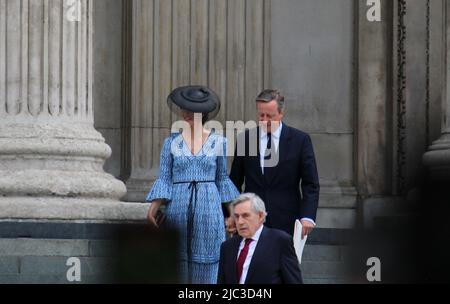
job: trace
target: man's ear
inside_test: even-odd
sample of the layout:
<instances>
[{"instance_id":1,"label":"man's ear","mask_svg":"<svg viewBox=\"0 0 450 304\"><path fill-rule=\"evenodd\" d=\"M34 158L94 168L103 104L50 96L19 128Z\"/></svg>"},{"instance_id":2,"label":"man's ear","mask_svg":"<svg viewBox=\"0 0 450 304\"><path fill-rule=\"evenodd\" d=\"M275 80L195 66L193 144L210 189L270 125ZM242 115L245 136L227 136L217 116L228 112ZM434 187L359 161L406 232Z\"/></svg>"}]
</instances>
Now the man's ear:
<instances>
[{"instance_id":1,"label":"man's ear","mask_svg":"<svg viewBox=\"0 0 450 304\"><path fill-rule=\"evenodd\" d=\"M264 214L261 210L259 213L258 211L258 215L261 221L262 219L263 221L264 215Z\"/></svg>"}]
</instances>

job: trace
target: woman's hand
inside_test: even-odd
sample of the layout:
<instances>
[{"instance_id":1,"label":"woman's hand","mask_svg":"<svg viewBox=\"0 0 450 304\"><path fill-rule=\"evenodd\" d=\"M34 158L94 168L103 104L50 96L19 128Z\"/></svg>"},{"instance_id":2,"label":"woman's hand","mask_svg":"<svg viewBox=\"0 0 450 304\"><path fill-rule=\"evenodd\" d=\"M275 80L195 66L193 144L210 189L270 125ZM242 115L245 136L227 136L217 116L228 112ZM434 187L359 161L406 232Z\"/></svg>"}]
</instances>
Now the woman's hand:
<instances>
[{"instance_id":1,"label":"woman's hand","mask_svg":"<svg viewBox=\"0 0 450 304\"><path fill-rule=\"evenodd\" d=\"M162 201L158 200L156 200L151 203L151 204L147 214L147 219L151 225L157 228L159 228L159 225L157 224L156 217L157 212L162 203Z\"/></svg>"}]
</instances>

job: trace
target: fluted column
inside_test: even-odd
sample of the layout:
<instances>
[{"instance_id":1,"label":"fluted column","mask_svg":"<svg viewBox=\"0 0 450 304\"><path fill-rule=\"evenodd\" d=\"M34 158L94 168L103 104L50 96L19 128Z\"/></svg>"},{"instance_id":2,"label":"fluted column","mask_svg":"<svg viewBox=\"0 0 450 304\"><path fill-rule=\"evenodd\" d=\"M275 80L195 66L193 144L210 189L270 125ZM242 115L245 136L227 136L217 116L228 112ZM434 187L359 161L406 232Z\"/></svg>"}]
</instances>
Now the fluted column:
<instances>
[{"instance_id":1,"label":"fluted column","mask_svg":"<svg viewBox=\"0 0 450 304\"><path fill-rule=\"evenodd\" d=\"M40 201L44 203L57 202L117 202L126 192L124 184L102 170L104 162L111 154L111 149L105 144L104 139L93 127L93 75L92 70L93 46L93 0L70 1L66 0L0 0L0 203L8 204ZM58 217L57 207L49 218ZM3 210L0 215L8 211ZM33 209L26 209L33 213Z\"/></svg>"},{"instance_id":2,"label":"fluted column","mask_svg":"<svg viewBox=\"0 0 450 304\"><path fill-rule=\"evenodd\" d=\"M151 181L155 179L159 170L159 162L160 148L164 140L170 133L171 115L165 101L171 90L171 69L172 43L171 39L172 27L172 2L161 0L134 0L126 3L124 14L128 14L126 36L129 47L126 51L124 67L127 71L123 74L129 77L125 79L126 95L124 143L125 147L124 159L122 171L122 178L125 182L127 187L126 201L144 201L151 185Z\"/></svg>"},{"instance_id":3,"label":"fluted column","mask_svg":"<svg viewBox=\"0 0 450 304\"><path fill-rule=\"evenodd\" d=\"M429 168L432 178L436 180L446 181L450 181L450 15L449 17L450 9L450 4L447 0L443 2L444 8L443 36L444 54L443 76L444 83L443 87L442 110L442 118L441 137L437 140L433 142L428 152L424 154L423 160L426 166Z\"/></svg>"},{"instance_id":4,"label":"fluted column","mask_svg":"<svg viewBox=\"0 0 450 304\"><path fill-rule=\"evenodd\" d=\"M159 171L159 160L161 147L164 140L170 133L173 121L180 119L170 111L166 104L167 97L174 88L187 85L206 85L212 88L219 96L223 103L217 119L225 125L226 120L254 120L256 116L254 103L250 102L265 87L270 87L270 34L271 0L179 0L175 1L159 0L131 0L126 2L124 14L129 17L125 22L126 40L124 70L124 149L122 167L122 179L126 183L128 192L125 200L136 201L143 201Z\"/></svg>"}]
</instances>

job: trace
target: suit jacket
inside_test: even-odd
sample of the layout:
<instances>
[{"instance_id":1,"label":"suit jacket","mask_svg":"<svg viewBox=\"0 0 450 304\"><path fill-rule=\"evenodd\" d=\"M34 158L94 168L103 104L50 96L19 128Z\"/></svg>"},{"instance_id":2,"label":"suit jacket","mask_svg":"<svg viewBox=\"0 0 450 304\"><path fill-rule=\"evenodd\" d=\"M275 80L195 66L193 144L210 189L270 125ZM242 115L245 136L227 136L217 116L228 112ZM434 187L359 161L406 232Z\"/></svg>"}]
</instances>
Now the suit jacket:
<instances>
[{"instance_id":1,"label":"suit jacket","mask_svg":"<svg viewBox=\"0 0 450 304\"><path fill-rule=\"evenodd\" d=\"M291 236L283 231L264 227L262 231L249 266L245 284L298 284L302 283L302 278L298 260L293 245L293 240ZM222 243L220 253L220 258L218 278L218 284L238 284L236 264L240 243L243 239L236 234L234 237Z\"/></svg>"},{"instance_id":2,"label":"suit jacket","mask_svg":"<svg viewBox=\"0 0 450 304\"><path fill-rule=\"evenodd\" d=\"M306 217L315 221L319 197L319 181L312 142L309 135L283 123L278 149L279 157L278 165L273 169L269 177L262 174L259 153L259 128L247 130L238 137L238 143L245 142L244 156L238 156L237 149L233 160L230 178L241 192L242 186L245 181L245 192L257 193L265 203L268 214L266 221L267 226L283 230L293 235L295 220ZM257 142L256 154L249 148L249 142Z\"/></svg>"}]
</instances>

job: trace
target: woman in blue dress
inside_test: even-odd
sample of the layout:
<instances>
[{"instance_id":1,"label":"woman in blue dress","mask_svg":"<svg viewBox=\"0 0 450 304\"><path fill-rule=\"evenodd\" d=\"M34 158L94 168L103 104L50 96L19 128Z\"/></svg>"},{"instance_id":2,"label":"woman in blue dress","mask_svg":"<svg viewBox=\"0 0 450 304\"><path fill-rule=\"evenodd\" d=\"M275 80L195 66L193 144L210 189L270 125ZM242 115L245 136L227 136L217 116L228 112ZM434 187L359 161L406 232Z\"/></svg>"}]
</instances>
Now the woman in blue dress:
<instances>
[{"instance_id":1,"label":"woman in blue dress","mask_svg":"<svg viewBox=\"0 0 450 304\"><path fill-rule=\"evenodd\" d=\"M227 175L226 139L213 131L209 132L203 128L204 121L215 116L220 108L220 103L216 94L206 87L196 86L178 88L169 95L168 103L171 108L175 106L180 109L184 120L188 126L182 132L173 134L164 141L161 153L159 175L147 197L147 202L152 202L148 215L149 221L156 226L156 213L161 204L165 203L165 225L176 230L180 239L179 253L181 281L185 283L216 284L220 253L220 246L226 236L222 204L230 202L240 194Z\"/></svg>"}]
</instances>

